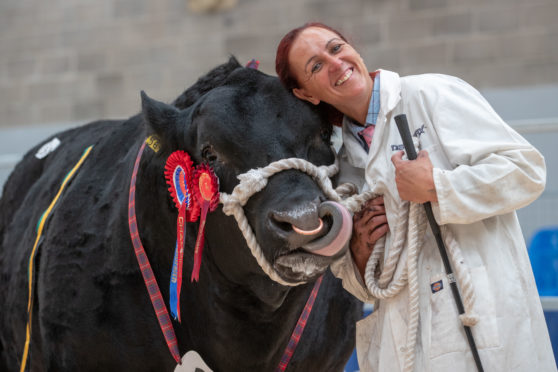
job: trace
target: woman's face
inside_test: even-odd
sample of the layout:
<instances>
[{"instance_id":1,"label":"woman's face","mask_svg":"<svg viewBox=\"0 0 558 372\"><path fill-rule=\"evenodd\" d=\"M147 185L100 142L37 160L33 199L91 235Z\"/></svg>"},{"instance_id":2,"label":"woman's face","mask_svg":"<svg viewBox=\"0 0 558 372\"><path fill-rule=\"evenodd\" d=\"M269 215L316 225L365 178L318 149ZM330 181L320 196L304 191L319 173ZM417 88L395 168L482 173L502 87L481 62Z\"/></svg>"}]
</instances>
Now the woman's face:
<instances>
[{"instance_id":1,"label":"woman's face","mask_svg":"<svg viewBox=\"0 0 558 372\"><path fill-rule=\"evenodd\" d=\"M348 100L369 99L372 87L372 81L363 60L353 47L345 42L335 33L326 29L315 27L309 27L301 32L293 44L289 56L290 67L300 86L292 91L298 98L306 100L314 104L324 101L338 108L347 105Z\"/></svg>"}]
</instances>

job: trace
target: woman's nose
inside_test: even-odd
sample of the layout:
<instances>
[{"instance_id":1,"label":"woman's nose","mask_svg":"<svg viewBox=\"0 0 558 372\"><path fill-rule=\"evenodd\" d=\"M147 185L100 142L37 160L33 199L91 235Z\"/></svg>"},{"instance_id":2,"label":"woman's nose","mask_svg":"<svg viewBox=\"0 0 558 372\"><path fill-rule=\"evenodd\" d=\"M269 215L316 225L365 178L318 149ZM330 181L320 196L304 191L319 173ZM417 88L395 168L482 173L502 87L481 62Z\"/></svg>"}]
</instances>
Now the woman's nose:
<instances>
[{"instance_id":1,"label":"woman's nose","mask_svg":"<svg viewBox=\"0 0 558 372\"><path fill-rule=\"evenodd\" d=\"M339 58L334 56L330 56L328 59L329 70L332 72L338 71L341 67L343 63Z\"/></svg>"}]
</instances>

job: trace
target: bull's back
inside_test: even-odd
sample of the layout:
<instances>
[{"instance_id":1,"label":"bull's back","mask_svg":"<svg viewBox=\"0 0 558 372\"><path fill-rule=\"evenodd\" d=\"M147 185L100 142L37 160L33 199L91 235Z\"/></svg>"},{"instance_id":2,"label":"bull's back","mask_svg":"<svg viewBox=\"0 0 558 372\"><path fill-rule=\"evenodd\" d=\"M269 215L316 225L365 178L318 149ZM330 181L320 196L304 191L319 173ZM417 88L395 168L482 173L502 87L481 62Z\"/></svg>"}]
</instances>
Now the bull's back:
<instances>
[{"instance_id":1,"label":"bull's back","mask_svg":"<svg viewBox=\"0 0 558 372\"><path fill-rule=\"evenodd\" d=\"M0 204L0 234L4 233L10 226L10 222L19 209L23 208L32 212L40 202L40 198L47 195L42 194L51 194L54 189L58 187L66 174L88 146L97 142L113 130L115 126L121 125L122 121L98 121L79 127L60 132L46 139L29 150L13 170L5 184Z\"/></svg>"},{"instance_id":2,"label":"bull's back","mask_svg":"<svg viewBox=\"0 0 558 372\"><path fill-rule=\"evenodd\" d=\"M123 157L127 151L122 146L122 141L128 140L136 125L122 121L97 121L84 126L58 133L32 148L17 165L5 184L0 204L0 290L3 294L0 298L0 351L7 360L12 360L23 351L27 314L29 262L37 237L37 227L43 213L53 204L48 222L44 226L34 261L35 309L39 308L38 301L48 302L59 294L49 292L48 281L53 280L53 289L70 277L63 287L72 288L74 267L82 266L80 259L75 256L79 251L79 246L88 243L75 238L84 236L84 227L88 222L88 209L103 192L100 184L115 183L121 177L116 159ZM65 178L76 165L89 146L94 146L91 152L66 186L63 192L58 195ZM41 272L40 268L47 266L51 267L60 265L60 271ZM45 144L52 144L55 137L60 144L49 153ZM72 253L75 257L62 257L66 252ZM64 308L67 304L60 303L56 307ZM113 164L114 168L108 168L106 164ZM14 350L2 350L8 346ZM77 234L78 227L83 230ZM58 194L57 203L53 203ZM40 331L34 327L36 333Z\"/></svg>"}]
</instances>

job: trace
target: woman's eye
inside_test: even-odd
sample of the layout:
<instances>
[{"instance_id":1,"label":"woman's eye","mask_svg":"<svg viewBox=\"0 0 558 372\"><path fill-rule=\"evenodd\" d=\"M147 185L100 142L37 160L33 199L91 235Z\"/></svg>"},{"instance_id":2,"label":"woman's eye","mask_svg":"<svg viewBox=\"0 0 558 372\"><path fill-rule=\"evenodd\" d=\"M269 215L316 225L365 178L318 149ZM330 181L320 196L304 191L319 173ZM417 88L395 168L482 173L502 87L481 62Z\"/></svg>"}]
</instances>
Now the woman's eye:
<instances>
[{"instance_id":1,"label":"woman's eye","mask_svg":"<svg viewBox=\"0 0 558 372\"><path fill-rule=\"evenodd\" d=\"M311 71L313 73L318 72L321 68L322 64L321 63L317 63L313 65Z\"/></svg>"},{"instance_id":2,"label":"woman's eye","mask_svg":"<svg viewBox=\"0 0 558 372\"><path fill-rule=\"evenodd\" d=\"M338 52L342 49L342 44L335 44L331 49L331 53L334 54Z\"/></svg>"}]
</instances>

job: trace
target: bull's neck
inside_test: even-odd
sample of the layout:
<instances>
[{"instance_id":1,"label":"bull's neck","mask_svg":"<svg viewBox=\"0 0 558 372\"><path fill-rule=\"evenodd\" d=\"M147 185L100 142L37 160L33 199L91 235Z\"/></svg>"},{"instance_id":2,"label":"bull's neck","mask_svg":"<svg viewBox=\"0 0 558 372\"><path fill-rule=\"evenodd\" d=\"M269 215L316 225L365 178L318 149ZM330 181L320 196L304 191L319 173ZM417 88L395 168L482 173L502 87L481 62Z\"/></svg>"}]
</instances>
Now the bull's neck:
<instances>
[{"instance_id":1,"label":"bull's neck","mask_svg":"<svg viewBox=\"0 0 558 372\"><path fill-rule=\"evenodd\" d=\"M187 244L184 266L184 275L181 299L182 326L175 324L179 346L182 352L194 348L204 355L214 355L216 364L220 360L229 360L231 356L228 350L262 350L252 356L255 362L262 365L268 363L271 355L273 360L279 360L288 339L312 288L312 284L293 287L286 287L273 282L261 272L240 280L230 280L216 256L223 255L223 248L230 254L226 259L238 258L239 251L249 255L249 250L236 225L230 225L234 219L224 216L220 208L208 217L208 235L233 230L238 239L233 239L227 234L227 246L207 236L199 283L189 283L189 270L192 266L190 254L193 250L198 223L187 223ZM172 202L169 198L164 173L164 159L146 148L143 153L136 181L136 195L135 200L139 234L156 277L164 299L168 305L170 275L176 238L176 223L177 213ZM239 338L238 329L243 329L244 335ZM245 256L244 261L254 258ZM215 347L216 343L223 347ZM244 361L238 359L237 364ZM223 223L229 224L224 228Z\"/></svg>"},{"instance_id":2,"label":"bull's neck","mask_svg":"<svg viewBox=\"0 0 558 372\"><path fill-rule=\"evenodd\" d=\"M193 290L198 291L195 301L204 301L203 311L206 327L204 334L193 335L194 338L205 339L206 335L211 335L206 344L200 348L213 356L215 364L223 364L217 369L230 370L233 364L239 370L253 370L257 366L262 367L255 370L268 370L273 367L269 365L277 363L282 356L307 299L312 289L312 284L293 287L284 287L277 284L262 284L261 289L256 286L238 285L211 277L211 285L202 288L198 286ZM237 355L231 355L229 350L242 350L250 354L249 364ZM269 298L261 299L262 290L270 294ZM254 278L254 284L263 279ZM194 314L194 320L201 321ZM272 298L274 291L276 295Z\"/></svg>"}]
</instances>

